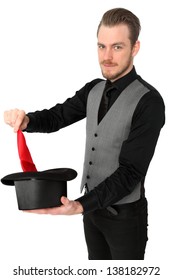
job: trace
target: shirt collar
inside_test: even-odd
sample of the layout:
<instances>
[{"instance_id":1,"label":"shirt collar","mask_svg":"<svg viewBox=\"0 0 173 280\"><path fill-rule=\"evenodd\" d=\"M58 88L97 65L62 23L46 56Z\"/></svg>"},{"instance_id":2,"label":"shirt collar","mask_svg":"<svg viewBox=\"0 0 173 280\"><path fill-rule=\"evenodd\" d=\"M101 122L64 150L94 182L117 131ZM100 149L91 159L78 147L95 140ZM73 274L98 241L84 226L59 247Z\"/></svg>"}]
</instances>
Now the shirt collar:
<instances>
[{"instance_id":1,"label":"shirt collar","mask_svg":"<svg viewBox=\"0 0 173 280\"><path fill-rule=\"evenodd\" d=\"M119 89L117 90L122 91L131 83L137 78L137 74L134 65L132 69L128 74L127 74L119 79L113 82L112 82L109 80L106 81L106 87L108 88L112 88L110 89L114 88Z\"/></svg>"}]
</instances>

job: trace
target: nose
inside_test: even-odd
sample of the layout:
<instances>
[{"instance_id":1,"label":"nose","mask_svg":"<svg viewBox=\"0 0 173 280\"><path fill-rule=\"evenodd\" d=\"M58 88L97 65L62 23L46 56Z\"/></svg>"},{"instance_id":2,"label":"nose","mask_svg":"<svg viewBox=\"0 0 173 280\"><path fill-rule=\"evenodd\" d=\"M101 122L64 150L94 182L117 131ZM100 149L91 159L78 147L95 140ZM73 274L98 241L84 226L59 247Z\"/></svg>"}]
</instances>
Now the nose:
<instances>
[{"instance_id":1,"label":"nose","mask_svg":"<svg viewBox=\"0 0 173 280\"><path fill-rule=\"evenodd\" d=\"M113 55L112 50L111 48L105 48L104 56L104 60L112 60L113 59Z\"/></svg>"}]
</instances>

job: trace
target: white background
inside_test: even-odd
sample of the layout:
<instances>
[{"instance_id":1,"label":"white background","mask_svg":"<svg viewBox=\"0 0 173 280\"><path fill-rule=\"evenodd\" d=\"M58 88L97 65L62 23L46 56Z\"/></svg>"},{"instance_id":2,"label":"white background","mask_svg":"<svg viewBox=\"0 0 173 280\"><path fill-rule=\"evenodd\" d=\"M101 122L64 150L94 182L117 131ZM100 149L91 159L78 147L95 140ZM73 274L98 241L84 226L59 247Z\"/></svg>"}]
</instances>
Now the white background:
<instances>
[{"instance_id":1,"label":"white background","mask_svg":"<svg viewBox=\"0 0 173 280\"><path fill-rule=\"evenodd\" d=\"M142 77L158 89L164 98L166 106L166 124L162 130L153 160L149 168L146 183L146 193L149 204L149 238L144 262L104 262L105 267L109 265L124 265L161 266L162 272L160 279L164 279L169 273L172 262L170 258L173 249L172 238L173 234L172 225L172 127L171 121L173 117L171 110L172 94L172 38L170 1L106 0L94 0L90 1L70 0L57 1L47 0L4 0L0 0L0 178L8 174L21 171L17 152L16 137L11 128L3 123L3 111L13 108L23 109L27 112L50 107L65 100L70 97L87 82L101 76L97 60L96 35L97 26L104 12L110 8L123 7L132 10L141 20L142 30L140 37L141 49L135 60L136 70ZM87 262L87 254L83 232L82 215L69 217L53 216L41 216L24 213L18 210L14 186L0 185L0 256L1 260L0 277L4 279L13 279L12 270L19 266L26 268L33 266L44 268L50 268L54 266L75 265L92 266L103 267L103 262ZM63 167L70 167L78 170L78 177L68 184L68 198L74 199L80 196L79 187L81 178L85 140L85 120L56 133L48 134L25 134L26 140L38 170ZM25 279L24 275L21 279Z\"/></svg>"}]
</instances>

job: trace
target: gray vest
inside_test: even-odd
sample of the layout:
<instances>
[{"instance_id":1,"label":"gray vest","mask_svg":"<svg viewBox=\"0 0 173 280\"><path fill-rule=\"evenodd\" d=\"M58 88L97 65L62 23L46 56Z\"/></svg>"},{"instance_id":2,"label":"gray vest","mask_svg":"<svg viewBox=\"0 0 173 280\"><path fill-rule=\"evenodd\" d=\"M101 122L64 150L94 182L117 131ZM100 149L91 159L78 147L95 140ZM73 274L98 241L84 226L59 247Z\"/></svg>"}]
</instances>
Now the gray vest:
<instances>
[{"instance_id":1,"label":"gray vest","mask_svg":"<svg viewBox=\"0 0 173 280\"><path fill-rule=\"evenodd\" d=\"M90 192L91 190L113 173L114 173L119 166L119 156L123 142L127 139L130 131L131 123L134 111L141 97L149 91L139 80L135 80L121 93L114 104L113 104L99 124L98 123L98 112L103 92L105 85L105 81L98 83L90 92L88 97L87 106L86 142L84 166L81 188L81 191L86 183ZM141 188L141 182L134 189L132 193L126 196L115 204L118 204L134 202L140 198Z\"/></svg>"}]
</instances>

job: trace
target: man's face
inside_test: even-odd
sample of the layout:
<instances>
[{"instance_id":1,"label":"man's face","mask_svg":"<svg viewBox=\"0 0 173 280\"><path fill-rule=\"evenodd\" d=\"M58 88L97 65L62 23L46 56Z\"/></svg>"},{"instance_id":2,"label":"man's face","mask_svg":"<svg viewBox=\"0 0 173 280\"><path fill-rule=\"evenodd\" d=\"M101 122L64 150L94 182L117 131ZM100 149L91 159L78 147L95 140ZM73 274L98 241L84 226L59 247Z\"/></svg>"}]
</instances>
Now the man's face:
<instances>
[{"instance_id":1,"label":"man's face","mask_svg":"<svg viewBox=\"0 0 173 280\"><path fill-rule=\"evenodd\" d=\"M132 48L129 36L129 30L127 26L122 24L111 27L101 25L98 34L98 54L99 62L103 76L107 79L114 81L125 75L132 69L133 65L133 58L137 53L139 49L139 40Z\"/></svg>"}]
</instances>

